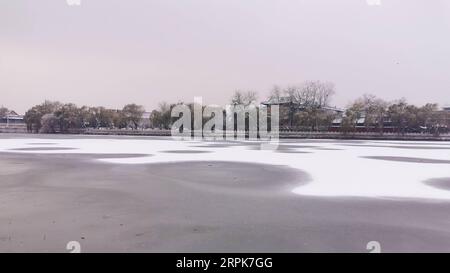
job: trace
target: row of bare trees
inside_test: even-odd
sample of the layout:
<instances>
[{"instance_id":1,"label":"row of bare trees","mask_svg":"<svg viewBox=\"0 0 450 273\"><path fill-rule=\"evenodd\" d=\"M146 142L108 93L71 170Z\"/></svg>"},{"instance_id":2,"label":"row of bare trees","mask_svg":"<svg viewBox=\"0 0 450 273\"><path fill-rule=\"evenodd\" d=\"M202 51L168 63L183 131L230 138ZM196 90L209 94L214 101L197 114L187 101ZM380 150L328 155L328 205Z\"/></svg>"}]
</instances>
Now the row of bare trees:
<instances>
[{"instance_id":1,"label":"row of bare trees","mask_svg":"<svg viewBox=\"0 0 450 273\"><path fill-rule=\"evenodd\" d=\"M342 130L347 132L354 130L358 124L358 120L362 120L366 131L377 131L382 133L386 130L385 126L389 126L390 131L396 132L402 134L406 133L427 132L436 134L448 131L450 117L450 113L439 110L438 104L434 103L428 103L422 106L418 106L408 103L404 98L393 102L388 102L373 95L364 95L349 105L342 119Z\"/></svg>"},{"instance_id":2,"label":"row of bare trees","mask_svg":"<svg viewBox=\"0 0 450 273\"><path fill-rule=\"evenodd\" d=\"M450 118L448 112L438 110L438 104L430 103L420 106L407 103L405 99L389 102L372 95L365 95L351 102L344 111L330 106L335 90L334 84L329 82L313 81L308 81L301 84L283 87L275 86L270 91L264 105L280 105L280 128L301 131L327 131L332 128L345 133L358 131L377 132L383 133L388 130L399 133L418 132L426 132L438 133L443 130L448 130ZM43 103L35 106L26 112L25 121L29 131L40 132L66 132L71 129L88 128L129 128L136 129L143 125L143 118L144 108L136 104L128 104L120 110L114 110L103 107L78 107L72 103L64 104L57 102L46 101ZM162 129L170 129L175 118L171 117L171 111L174 106L183 102L173 103L161 102L157 108L151 112L148 120L148 127ZM236 90L230 99L229 104L248 106L252 104L258 105L258 93L253 91ZM8 110L0 108L0 115ZM189 103L189 107L193 108L193 103Z\"/></svg>"},{"instance_id":3,"label":"row of bare trees","mask_svg":"<svg viewBox=\"0 0 450 273\"><path fill-rule=\"evenodd\" d=\"M335 112L331 111L327 108L334 93L334 86L331 82L308 81L302 84L283 88L276 86L271 90L265 103L270 104L276 104L280 105L280 121L282 125L290 127L303 128L309 127L313 130L318 130L318 128L323 128L329 125L335 117ZM171 109L177 104L169 104L165 102L159 105L158 109L153 110L150 117L150 122L154 127L164 129L169 129L174 119L170 117ZM232 107L236 105L247 106L251 104L258 105L258 92L252 91L236 90L230 99L229 103ZM187 106L193 107L192 103Z\"/></svg>"},{"instance_id":4,"label":"row of bare trees","mask_svg":"<svg viewBox=\"0 0 450 273\"><path fill-rule=\"evenodd\" d=\"M280 126L291 130L308 131L328 131L333 124L334 129L345 133L358 131L375 132L383 133L387 131L399 133L399 134L425 132L437 134L449 131L450 123L450 112L440 111L437 103L428 103L422 106L417 106L409 103L404 99L392 101L387 101L370 94L366 94L350 103L344 111L330 106L331 99L335 93L334 85L330 82L308 81L302 84L284 87L275 86L270 92L267 103L280 105ZM249 91L237 91L232 97L231 102L245 104L257 100L256 93Z\"/></svg>"},{"instance_id":5,"label":"row of bare trees","mask_svg":"<svg viewBox=\"0 0 450 273\"><path fill-rule=\"evenodd\" d=\"M102 107L89 107L85 106L79 107L72 103L63 104L59 102L45 101L44 103L34 106L25 113L24 120L27 126L28 131L45 133L66 132L76 129L89 128L127 128L137 129L140 124L144 110L142 106L135 104L130 104L126 105L120 110L113 110Z\"/></svg>"}]
</instances>

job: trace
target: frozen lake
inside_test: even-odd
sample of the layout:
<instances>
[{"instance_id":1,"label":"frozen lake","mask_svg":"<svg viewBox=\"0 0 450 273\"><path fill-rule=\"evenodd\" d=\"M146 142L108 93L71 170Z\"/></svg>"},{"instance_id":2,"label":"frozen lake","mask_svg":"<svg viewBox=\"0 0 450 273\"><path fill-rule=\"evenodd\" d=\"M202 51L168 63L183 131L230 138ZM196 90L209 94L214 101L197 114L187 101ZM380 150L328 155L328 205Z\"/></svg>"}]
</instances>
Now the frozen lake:
<instances>
[{"instance_id":1,"label":"frozen lake","mask_svg":"<svg viewBox=\"0 0 450 273\"><path fill-rule=\"evenodd\" d=\"M450 206L450 143L436 142L307 140L282 141L276 150L261 150L259 142L241 141L176 141L169 138L133 137L80 137L49 135L1 135L0 143L0 251L48 251L65 252L65 242L79 240L86 252L107 251L245 251L262 252L347 251L366 252L366 243L374 240L380 242L385 251L450 251L450 224L447 219Z\"/></svg>"},{"instance_id":2,"label":"frozen lake","mask_svg":"<svg viewBox=\"0 0 450 273\"><path fill-rule=\"evenodd\" d=\"M16 138L0 140L0 152L55 154L100 154L98 161L114 164L147 164L176 162L217 161L254 163L285 166L305 172L309 175L309 183L297 188L293 188L291 192L301 195L319 196L409 198L439 199L450 200L450 191L437 187L426 181L437 179L443 180L448 179L448 187L450 187L450 143L440 142L362 141L314 140L282 141L276 151L260 150L259 142L241 141L175 141L169 138L150 138L142 139L129 137L113 138L89 137L91 138ZM115 156L101 157L110 154Z\"/></svg>"}]
</instances>

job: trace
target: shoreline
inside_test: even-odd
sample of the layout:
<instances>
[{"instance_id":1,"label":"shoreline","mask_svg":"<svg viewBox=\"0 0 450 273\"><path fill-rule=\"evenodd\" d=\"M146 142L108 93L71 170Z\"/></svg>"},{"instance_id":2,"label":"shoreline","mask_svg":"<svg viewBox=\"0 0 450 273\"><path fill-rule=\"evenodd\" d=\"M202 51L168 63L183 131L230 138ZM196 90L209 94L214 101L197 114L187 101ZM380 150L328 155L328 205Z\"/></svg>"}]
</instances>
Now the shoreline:
<instances>
[{"instance_id":1,"label":"shoreline","mask_svg":"<svg viewBox=\"0 0 450 273\"><path fill-rule=\"evenodd\" d=\"M395 133L385 133L381 135L378 133L346 133L346 134L338 132L279 132L279 139L326 139L349 140L383 140L406 141L441 141L445 142L450 141L450 134L442 134L437 136L430 134L411 133L403 135ZM171 137L171 130L90 130L82 132L57 133L51 134L32 133L11 131L12 132L7 132L0 130L0 135L16 135L39 136L63 135L72 136L121 136L152 137Z\"/></svg>"}]
</instances>

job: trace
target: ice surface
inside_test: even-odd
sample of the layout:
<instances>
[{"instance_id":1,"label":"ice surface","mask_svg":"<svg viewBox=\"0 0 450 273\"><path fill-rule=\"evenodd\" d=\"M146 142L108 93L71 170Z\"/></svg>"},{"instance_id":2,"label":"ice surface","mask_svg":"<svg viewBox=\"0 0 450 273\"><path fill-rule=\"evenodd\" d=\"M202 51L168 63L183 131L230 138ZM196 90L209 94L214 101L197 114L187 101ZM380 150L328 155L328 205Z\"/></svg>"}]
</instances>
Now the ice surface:
<instances>
[{"instance_id":1,"label":"ice surface","mask_svg":"<svg viewBox=\"0 0 450 273\"><path fill-rule=\"evenodd\" d=\"M128 158L111 158L99 159L103 162L115 164L142 164L187 161L222 161L258 163L287 166L305 171L311 176L312 180L309 184L293 189L292 192L298 195L348 197L415 198L450 200L450 191L434 188L422 182L434 178L450 178L450 164L438 164L376 160L361 157L370 156L384 156L450 160L450 143L440 142L419 142L367 141L363 143L355 142L358 146L347 146L354 143L350 141L343 142L331 140L327 142L290 141L286 144L290 150L303 151L311 153L281 153L273 151L255 149L255 142L248 142L253 145L232 145L228 147L214 147L211 142L195 141L176 141L169 138L165 139L157 138L153 139L119 138L108 138L97 137L93 138L43 139L20 138L0 139L0 152L29 153L50 153L127 154L150 154L155 156ZM210 151L210 153L165 153L169 150L176 151L190 150L203 151ZM442 147L444 149L411 149L411 146L422 146ZM14 150L31 147L44 150ZM50 147L44 143L54 143L48 151L43 148ZM410 147L403 149L398 147L403 145ZM66 150L62 148L75 148L72 150ZM318 147L332 150L316 149ZM295 148L296 143L301 147Z\"/></svg>"}]
</instances>

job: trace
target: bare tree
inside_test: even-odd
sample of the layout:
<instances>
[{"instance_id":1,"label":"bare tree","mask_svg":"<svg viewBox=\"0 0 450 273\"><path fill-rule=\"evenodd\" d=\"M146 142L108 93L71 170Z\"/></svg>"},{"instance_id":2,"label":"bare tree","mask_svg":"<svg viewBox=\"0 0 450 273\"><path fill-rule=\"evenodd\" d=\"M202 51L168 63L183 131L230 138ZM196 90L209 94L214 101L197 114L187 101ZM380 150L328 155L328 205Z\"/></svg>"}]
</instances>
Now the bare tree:
<instances>
[{"instance_id":1,"label":"bare tree","mask_svg":"<svg viewBox=\"0 0 450 273\"><path fill-rule=\"evenodd\" d=\"M322 125L330 123L332 120L332 116L327 109L322 109L329 105L331 99L335 92L334 89L334 84L330 82L312 81L307 81L299 85L290 85L283 89L278 86L273 87L269 95L269 101L275 104L279 104L283 106L280 110L281 116L287 116L289 127L293 127L295 125L310 126L313 130L317 129Z\"/></svg>"},{"instance_id":2,"label":"bare tree","mask_svg":"<svg viewBox=\"0 0 450 273\"><path fill-rule=\"evenodd\" d=\"M5 118L7 115L9 111L8 108L1 106L0 109L0 118Z\"/></svg>"},{"instance_id":3,"label":"bare tree","mask_svg":"<svg viewBox=\"0 0 450 273\"><path fill-rule=\"evenodd\" d=\"M158 109L153 110L150 116L150 122L153 128L158 127L156 128L163 129L169 129L171 125L172 120L171 115L171 110L174 105L173 104L171 105L166 102L162 102L158 104Z\"/></svg>"},{"instance_id":4,"label":"bare tree","mask_svg":"<svg viewBox=\"0 0 450 273\"><path fill-rule=\"evenodd\" d=\"M305 81L301 86L297 87L292 87L286 90L289 95L293 93L295 99L291 100L303 111L307 112L307 119L309 120L309 124L312 128L312 130L317 130L324 123L329 123L332 119L327 110L323 108L329 105L331 98L335 94L334 88L334 84L329 82L313 81ZM292 109L295 111L297 109Z\"/></svg>"},{"instance_id":5,"label":"bare tree","mask_svg":"<svg viewBox=\"0 0 450 273\"><path fill-rule=\"evenodd\" d=\"M330 82L312 81L305 81L301 86L294 89L294 94L296 101L305 107L320 108L328 105L332 97L335 93L334 84Z\"/></svg>"},{"instance_id":6,"label":"bare tree","mask_svg":"<svg viewBox=\"0 0 450 273\"><path fill-rule=\"evenodd\" d=\"M39 132L39 131L41 127L41 120L44 115L53 113L58 110L61 106L61 103L57 102L54 102L46 100L44 103L35 106L30 109L25 113L24 120L27 125L27 127L28 131L32 131Z\"/></svg>"},{"instance_id":7,"label":"bare tree","mask_svg":"<svg viewBox=\"0 0 450 273\"><path fill-rule=\"evenodd\" d=\"M353 116L358 116L360 118L364 117L364 124L366 132L373 131L377 127L380 133L382 134L384 130L384 122L387 115L387 110L389 103L371 94L364 94L363 96L357 99L353 102L349 108L349 110L354 112ZM359 111L357 113L354 111Z\"/></svg>"},{"instance_id":8,"label":"bare tree","mask_svg":"<svg viewBox=\"0 0 450 273\"><path fill-rule=\"evenodd\" d=\"M341 126L344 132L346 133L350 131L354 131L356 127L358 121L363 115L363 111L364 107L363 103L359 100L356 100L356 101L352 103L348 106L342 119L342 121Z\"/></svg>"},{"instance_id":9,"label":"bare tree","mask_svg":"<svg viewBox=\"0 0 450 273\"><path fill-rule=\"evenodd\" d=\"M127 123L132 125L134 129L137 129L144 113L145 111L143 106L135 104L129 104L125 105L122 111L126 119Z\"/></svg>"},{"instance_id":10,"label":"bare tree","mask_svg":"<svg viewBox=\"0 0 450 273\"><path fill-rule=\"evenodd\" d=\"M388 115L391 120L394 127L396 127L398 133L404 134L407 125L408 119L408 109L407 111L408 104L405 99L401 99L389 106L388 111Z\"/></svg>"},{"instance_id":11,"label":"bare tree","mask_svg":"<svg viewBox=\"0 0 450 273\"><path fill-rule=\"evenodd\" d=\"M275 101L279 102L282 96L282 89L277 85L276 85L270 90L268 98L269 98L269 101Z\"/></svg>"},{"instance_id":12,"label":"bare tree","mask_svg":"<svg viewBox=\"0 0 450 273\"><path fill-rule=\"evenodd\" d=\"M70 129L79 128L81 128L82 124L82 117L80 109L74 104L73 103L69 103L63 105L53 112L53 114L57 117L59 121L60 131L62 132L66 132Z\"/></svg>"},{"instance_id":13,"label":"bare tree","mask_svg":"<svg viewBox=\"0 0 450 273\"><path fill-rule=\"evenodd\" d=\"M234 105L242 105L247 106L253 103L256 103L258 97L256 92L252 91L244 91L236 90L231 99L231 104Z\"/></svg>"},{"instance_id":14,"label":"bare tree","mask_svg":"<svg viewBox=\"0 0 450 273\"><path fill-rule=\"evenodd\" d=\"M40 133L56 133L56 128L60 127L59 126L59 119L53 114L46 114L42 116L41 121L41 127L39 130Z\"/></svg>"},{"instance_id":15,"label":"bare tree","mask_svg":"<svg viewBox=\"0 0 450 273\"><path fill-rule=\"evenodd\" d=\"M283 104L287 105L288 113L288 119L289 127L293 128L294 118L294 117L301 103L299 99L298 100L299 88L300 87L292 85L287 87L283 90L284 95L284 99Z\"/></svg>"}]
</instances>

